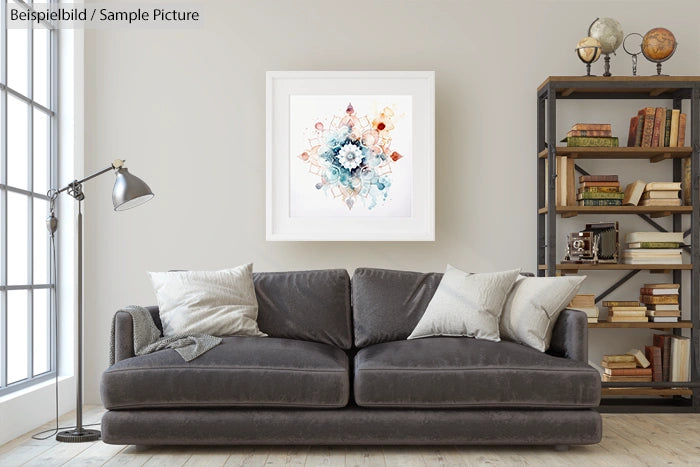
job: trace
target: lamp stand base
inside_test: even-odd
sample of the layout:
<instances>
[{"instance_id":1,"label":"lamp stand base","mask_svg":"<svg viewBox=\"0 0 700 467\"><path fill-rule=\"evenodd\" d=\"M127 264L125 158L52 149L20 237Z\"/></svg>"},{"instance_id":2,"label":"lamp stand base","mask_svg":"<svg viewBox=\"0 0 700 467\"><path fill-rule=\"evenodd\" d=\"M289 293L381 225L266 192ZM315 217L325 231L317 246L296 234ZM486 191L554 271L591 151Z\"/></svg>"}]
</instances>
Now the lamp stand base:
<instances>
[{"instance_id":1,"label":"lamp stand base","mask_svg":"<svg viewBox=\"0 0 700 467\"><path fill-rule=\"evenodd\" d=\"M82 429L78 430L74 429L60 432L56 435L56 440L60 442L67 442L71 443L86 442L96 441L100 439L102 433L98 430L86 429Z\"/></svg>"}]
</instances>

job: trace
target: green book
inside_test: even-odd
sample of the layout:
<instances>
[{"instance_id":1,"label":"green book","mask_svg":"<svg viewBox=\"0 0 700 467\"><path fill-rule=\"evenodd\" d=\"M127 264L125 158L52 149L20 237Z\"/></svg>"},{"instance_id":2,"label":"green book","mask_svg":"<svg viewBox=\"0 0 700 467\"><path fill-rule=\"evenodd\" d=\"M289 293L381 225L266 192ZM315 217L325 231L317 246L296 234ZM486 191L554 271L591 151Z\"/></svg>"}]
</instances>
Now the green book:
<instances>
[{"instance_id":1,"label":"green book","mask_svg":"<svg viewBox=\"0 0 700 467\"><path fill-rule=\"evenodd\" d=\"M634 249L641 248L657 249L676 248L680 248L680 243L674 242L636 242L632 243L628 243L628 248Z\"/></svg>"},{"instance_id":2,"label":"green book","mask_svg":"<svg viewBox=\"0 0 700 467\"><path fill-rule=\"evenodd\" d=\"M622 200L618 199L587 199L585 200L580 200L577 202L579 206L622 206Z\"/></svg>"},{"instance_id":3,"label":"green book","mask_svg":"<svg viewBox=\"0 0 700 467\"><path fill-rule=\"evenodd\" d=\"M619 142L618 137L575 137L567 137L562 140L562 142L566 142L568 147L619 147Z\"/></svg>"},{"instance_id":4,"label":"green book","mask_svg":"<svg viewBox=\"0 0 700 467\"><path fill-rule=\"evenodd\" d=\"M587 187L578 189L579 193L590 192L595 192L599 193L603 192L610 193L619 193L620 191L619 187L599 186L601 187Z\"/></svg>"},{"instance_id":5,"label":"green book","mask_svg":"<svg viewBox=\"0 0 700 467\"><path fill-rule=\"evenodd\" d=\"M664 134L663 147L670 147L670 137L671 125L672 113L672 109L668 108L667 107L665 115L664 130Z\"/></svg>"},{"instance_id":6,"label":"green book","mask_svg":"<svg viewBox=\"0 0 700 467\"><path fill-rule=\"evenodd\" d=\"M621 200L625 197L623 192L583 192L577 194L577 200L600 199L617 199Z\"/></svg>"}]
</instances>

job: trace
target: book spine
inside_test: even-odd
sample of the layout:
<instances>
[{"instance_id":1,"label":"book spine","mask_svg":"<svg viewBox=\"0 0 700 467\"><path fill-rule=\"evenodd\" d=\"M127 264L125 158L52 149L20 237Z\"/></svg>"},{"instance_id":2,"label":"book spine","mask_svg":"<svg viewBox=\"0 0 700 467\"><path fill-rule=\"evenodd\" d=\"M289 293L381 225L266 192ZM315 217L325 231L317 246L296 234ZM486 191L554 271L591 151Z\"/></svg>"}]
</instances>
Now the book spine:
<instances>
[{"instance_id":1,"label":"book spine","mask_svg":"<svg viewBox=\"0 0 700 467\"><path fill-rule=\"evenodd\" d=\"M638 147L641 146L642 136L644 126L645 114L645 110L643 109L638 112L638 121L636 133L634 146Z\"/></svg>"},{"instance_id":2,"label":"book spine","mask_svg":"<svg viewBox=\"0 0 700 467\"><path fill-rule=\"evenodd\" d=\"M678 304L678 295L645 295L641 294L640 297L640 302L651 304Z\"/></svg>"},{"instance_id":3,"label":"book spine","mask_svg":"<svg viewBox=\"0 0 700 467\"><path fill-rule=\"evenodd\" d=\"M606 307L625 306L640 306L638 301L603 301L602 305Z\"/></svg>"},{"instance_id":4,"label":"book spine","mask_svg":"<svg viewBox=\"0 0 700 467\"><path fill-rule=\"evenodd\" d=\"M691 184L691 162L690 158L683 158L683 165L682 169L683 171L682 192L681 190L682 201L684 205L692 205L691 193L692 195Z\"/></svg>"},{"instance_id":5,"label":"book spine","mask_svg":"<svg viewBox=\"0 0 700 467\"><path fill-rule=\"evenodd\" d=\"M662 128L664 128L665 120L665 109L661 107L657 107L655 113L654 122L652 136L651 147L659 147L662 136Z\"/></svg>"},{"instance_id":6,"label":"book spine","mask_svg":"<svg viewBox=\"0 0 700 467\"><path fill-rule=\"evenodd\" d=\"M672 109L666 109L665 112L664 136L663 143L664 141L663 147L669 147L670 145L671 126L672 120Z\"/></svg>"},{"instance_id":7,"label":"book spine","mask_svg":"<svg viewBox=\"0 0 700 467\"><path fill-rule=\"evenodd\" d=\"M616 181L612 182L604 182L595 181L591 182L581 182L580 186L581 188L598 187L604 186L605 187L613 187L618 188L620 187L620 183Z\"/></svg>"},{"instance_id":8,"label":"book spine","mask_svg":"<svg viewBox=\"0 0 700 467\"><path fill-rule=\"evenodd\" d=\"M575 166L575 160L567 157L566 164L567 171L566 178L566 188L567 206L574 206L576 199Z\"/></svg>"},{"instance_id":9,"label":"book spine","mask_svg":"<svg viewBox=\"0 0 700 467\"><path fill-rule=\"evenodd\" d=\"M587 199L578 201L579 206L622 206L622 199Z\"/></svg>"},{"instance_id":10,"label":"book spine","mask_svg":"<svg viewBox=\"0 0 700 467\"><path fill-rule=\"evenodd\" d=\"M678 140L678 147L685 147L686 122L687 117L685 113L680 113L679 117Z\"/></svg>"},{"instance_id":11,"label":"book spine","mask_svg":"<svg viewBox=\"0 0 700 467\"><path fill-rule=\"evenodd\" d=\"M631 247L628 248L655 249L679 248L680 244L673 242L638 242L639 246Z\"/></svg>"},{"instance_id":12,"label":"book spine","mask_svg":"<svg viewBox=\"0 0 700 467\"><path fill-rule=\"evenodd\" d=\"M669 140L669 147L678 147L678 136L680 109L673 109L672 112L671 122L671 126Z\"/></svg>"},{"instance_id":13,"label":"book spine","mask_svg":"<svg viewBox=\"0 0 700 467\"><path fill-rule=\"evenodd\" d=\"M666 296L671 296L669 295L678 296L678 290L676 289L664 289L644 288L640 288L640 294L643 295ZM659 293L654 291L672 291L676 293Z\"/></svg>"},{"instance_id":14,"label":"book spine","mask_svg":"<svg viewBox=\"0 0 700 467\"><path fill-rule=\"evenodd\" d=\"M636 115L632 117L631 116L628 136L627 145L628 147L632 147L635 145L635 141L639 117Z\"/></svg>"},{"instance_id":15,"label":"book spine","mask_svg":"<svg viewBox=\"0 0 700 467\"><path fill-rule=\"evenodd\" d=\"M619 187L601 186L594 186L592 187L583 187L579 188L578 193L620 193Z\"/></svg>"},{"instance_id":16,"label":"book spine","mask_svg":"<svg viewBox=\"0 0 700 467\"><path fill-rule=\"evenodd\" d=\"M651 147L651 143L653 134L655 111L654 107L647 107L643 110L645 110L644 124L642 136L641 147Z\"/></svg>"},{"instance_id":17,"label":"book spine","mask_svg":"<svg viewBox=\"0 0 700 467\"><path fill-rule=\"evenodd\" d=\"M617 192L584 192L578 194L577 197L578 200L587 199L623 199L625 193Z\"/></svg>"},{"instance_id":18,"label":"book spine","mask_svg":"<svg viewBox=\"0 0 700 467\"><path fill-rule=\"evenodd\" d=\"M567 132L567 137L583 136L594 137L611 137L613 132L606 130L571 130Z\"/></svg>"},{"instance_id":19,"label":"book spine","mask_svg":"<svg viewBox=\"0 0 700 467\"><path fill-rule=\"evenodd\" d=\"M580 175L579 178L579 182L600 182L605 181L618 182L619 180L618 175Z\"/></svg>"},{"instance_id":20,"label":"book spine","mask_svg":"<svg viewBox=\"0 0 700 467\"><path fill-rule=\"evenodd\" d=\"M611 124L598 124L582 123L578 123L572 126L572 130L592 130L607 131L611 131Z\"/></svg>"},{"instance_id":21,"label":"book spine","mask_svg":"<svg viewBox=\"0 0 700 467\"><path fill-rule=\"evenodd\" d=\"M566 137L567 147L619 147L619 141L617 137Z\"/></svg>"}]
</instances>

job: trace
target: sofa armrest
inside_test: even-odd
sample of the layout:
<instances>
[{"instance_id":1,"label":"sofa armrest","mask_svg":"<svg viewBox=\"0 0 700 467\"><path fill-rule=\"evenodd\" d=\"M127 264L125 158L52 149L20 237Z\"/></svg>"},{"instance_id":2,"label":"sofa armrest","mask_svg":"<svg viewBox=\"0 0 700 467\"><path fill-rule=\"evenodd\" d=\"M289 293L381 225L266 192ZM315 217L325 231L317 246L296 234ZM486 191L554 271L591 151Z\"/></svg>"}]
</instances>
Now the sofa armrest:
<instances>
[{"instance_id":1,"label":"sofa armrest","mask_svg":"<svg viewBox=\"0 0 700 467\"><path fill-rule=\"evenodd\" d=\"M114 318L114 359L115 363L122 360L135 356L134 350L133 333L133 321L131 316L128 312L122 311L118 311ZM159 315L159 311L156 305L147 307L156 326L162 331L162 326Z\"/></svg>"},{"instance_id":2,"label":"sofa armrest","mask_svg":"<svg viewBox=\"0 0 700 467\"><path fill-rule=\"evenodd\" d=\"M547 353L556 356L584 362L588 362L588 323L586 314L580 311L564 309L560 314L554 326L551 342Z\"/></svg>"}]
</instances>

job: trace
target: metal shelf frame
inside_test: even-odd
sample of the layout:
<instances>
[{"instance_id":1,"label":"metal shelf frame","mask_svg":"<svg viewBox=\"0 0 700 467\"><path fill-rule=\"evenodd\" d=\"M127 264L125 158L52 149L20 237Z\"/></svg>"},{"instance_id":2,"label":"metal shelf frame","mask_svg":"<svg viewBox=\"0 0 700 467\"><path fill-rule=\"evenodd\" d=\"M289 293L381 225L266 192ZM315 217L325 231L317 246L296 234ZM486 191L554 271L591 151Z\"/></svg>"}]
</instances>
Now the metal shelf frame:
<instances>
[{"instance_id":1,"label":"metal shelf frame","mask_svg":"<svg viewBox=\"0 0 700 467\"><path fill-rule=\"evenodd\" d=\"M537 265L548 265L545 269L536 268L538 276L555 276L557 272L556 266L557 226L556 187L556 162L557 148L556 121L557 103L559 99L627 99L672 100L674 109L680 109L683 100L690 100L690 110L687 124L690 128L691 192L692 210L689 214L671 213L673 231L682 231L682 215L691 215L689 235L690 239L691 276L690 281L691 359L690 382L684 387L692 387L692 399L688 410L700 413L700 321L700 76L672 77L654 76L647 77L548 77L537 90L537 155L546 152L546 158L537 156ZM596 302L633 277L635 273L628 273L602 294L596 297ZM673 157L673 178L677 181L682 179L682 159ZM680 283L683 270L672 270L673 282ZM637 214L658 230L665 230L647 216ZM549 180L547 197L545 197L545 180ZM673 329L674 334L680 334L682 329ZM610 159L615 159L614 148L611 152ZM545 160L549 169L545 174Z\"/></svg>"}]
</instances>

